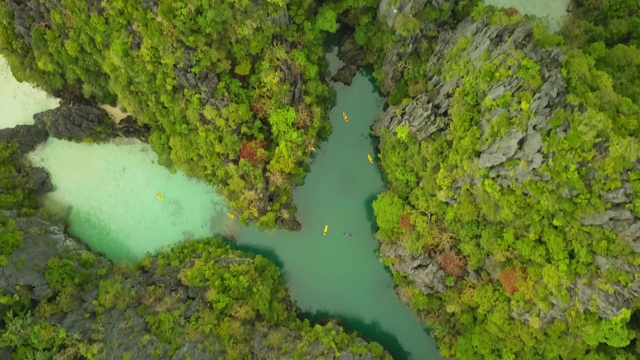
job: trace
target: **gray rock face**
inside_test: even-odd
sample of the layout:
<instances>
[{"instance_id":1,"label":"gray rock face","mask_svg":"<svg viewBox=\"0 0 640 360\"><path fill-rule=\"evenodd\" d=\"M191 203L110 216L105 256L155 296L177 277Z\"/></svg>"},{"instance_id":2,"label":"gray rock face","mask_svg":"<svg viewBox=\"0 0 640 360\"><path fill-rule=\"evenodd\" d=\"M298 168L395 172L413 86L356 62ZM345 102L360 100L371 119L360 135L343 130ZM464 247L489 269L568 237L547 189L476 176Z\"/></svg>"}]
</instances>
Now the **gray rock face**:
<instances>
[{"instance_id":1,"label":"gray rock face","mask_svg":"<svg viewBox=\"0 0 640 360\"><path fill-rule=\"evenodd\" d=\"M86 250L83 246L66 236L61 226L52 223L38 217L18 218L15 213L0 211L0 216L14 219L19 230L25 234L22 247L14 251L8 258L8 264L0 267L0 290L12 289L19 284L30 287L33 299L39 301L51 294L52 290L47 283L44 276L48 261L58 253L65 252L76 252Z\"/></svg>"},{"instance_id":2,"label":"gray rock face","mask_svg":"<svg viewBox=\"0 0 640 360\"><path fill-rule=\"evenodd\" d=\"M508 184L511 179L521 182L531 179L543 179L543 175L534 172L549 158L542 153L542 133L550 129L547 123L556 110L566 105L566 84L560 70L564 56L562 51L537 49L532 44L532 28L523 22L505 26L487 24L486 19L476 22L468 18L453 31L446 31L440 34L436 49L428 64L429 69L442 68L447 61L446 55L464 37L472 39L459 58L469 56L472 66L476 67L516 50L520 50L528 57L541 64L541 76L544 83L534 95L530 108L532 114L526 130L513 130L491 143L486 144L481 150L478 161L478 168L490 168L490 176L501 184ZM388 129L393 132L397 126L408 126L410 130L420 140L433 136L439 136L445 133L450 121L449 111L454 90L461 85L461 79L457 77L448 80L434 74L429 83L432 90L419 95L406 105L392 106L375 121L374 133L379 135L382 129ZM506 94L511 94L520 90L524 87L523 79L511 76L487 89L486 96L494 101ZM478 124L483 131L487 131L492 120L503 114L516 118L523 110L519 107L516 111L509 112L500 108L489 114ZM511 159L518 159L528 166L515 169L505 168L504 163Z\"/></svg>"},{"instance_id":3,"label":"gray rock face","mask_svg":"<svg viewBox=\"0 0 640 360\"><path fill-rule=\"evenodd\" d=\"M395 271L403 274L411 279L419 290L425 294L429 294L439 292L443 292L446 290L445 283L446 276L438 259L427 255L417 255L410 253L406 247L398 245L387 245L383 244L380 249L381 255L386 258L390 258L395 260L391 268Z\"/></svg>"},{"instance_id":4,"label":"gray rock face","mask_svg":"<svg viewBox=\"0 0 640 360\"><path fill-rule=\"evenodd\" d=\"M107 127L114 125L105 110L98 107L81 104L64 104L57 108L38 113L34 115L34 119L37 126L47 128L51 135L57 138L75 140L82 140L95 134L101 130L106 132Z\"/></svg>"},{"instance_id":5,"label":"gray rock face","mask_svg":"<svg viewBox=\"0 0 640 360\"><path fill-rule=\"evenodd\" d=\"M48 132L44 127L33 125L18 125L12 128L0 129L0 142L4 142L17 141L20 151L25 154L35 149L40 144L46 141L48 136Z\"/></svg>"},{"instance_id":6,"label":"gray rock face","mask_svg":"<svg viewBox=\"0 0 640 360\"><path fill-rule=\"evenodd\" d=\"M186 49L183 53L182 63L174 65L174 71L177 81L175 87L179 90L186 89L195 90L199 90L201 94L201 100L204 105L209 105L214 106L220 109L224 108L228 103L228 99L215 98L214 94L218 86L219 80L216 74L206 71L202 71L195 73L191 72L191 68L196 64L193 58L195 51L191 49Z\"/></svg>"},{"instance_id":7,"label":"gray rock face","mask_svg":"<svg viewBox=\"0 0 640 360\"><path fill-rule=\"evenodd\" d=\"M385 21L388 27L392 28L398 15L410 16L420 11L428 2L435 7L439 8L446 3L454 4L456 0L380 0L378 10L378 19ZM395 2L398 5L394 5Z\"/></svg>"},{"instance_id":8,"label":"gray rock face","mask_svg":"<svg viewBox=\"0 0 640 360\"><path fill-rule=\"evenodd\" d=\"M599 225L610 231L618 234L629 240L632 248L635 252L640 252L640 219L627 209L625 205L629 205L633 202L626 197L634 193L629 183L623 183L622 187L602 195L602 199L612 199L618 202L611 202L618 206L609 209L601 214L596 214L581 220L582 224L587 225Z\"/></svg>"},{"instance_id":9,"label":"gray rock face","mask_svg":"<svg viewBox=\"0 0 640 360\"><path fill-rule=\"evenodd\" d=\"M387 95L394 89L395 85L402 76L403 72L403 59L415 54L420 47L422 41L428 33L436 31L440 32L446 30L443 23L439 21L428 23L422 23L420 31L407 37L402 36L399 32L396 31L396 37L402 38L394 48L387 52L383 61L382 72L384 80L380 90ZM455 6L458 0L379 0L378 19L385 21L388 27L393 28L400 15L404 18L411 18L422 10L426 6L431 6L438 9L447 4L451 6Z\"/></svg>"},{"instance_id":10,"label":"gray rock face","mask_svg":"<svg viewBox=\"0 0 640 360\"><path fill-rule=\"evenodd\" d=\"M131 116L127 116L118 122L117 131L118 135L127 138L136 138L144 142L146 142L151 132L151 127L147 125L139 125L137 121Z\"/></svg>"},{"instance_id":11,"label":"gray rock face","mask_svg":"<svg viewBox=\"0 0 640 360\"><path fill-rule=\"evenodd\" d=\"M567 288L570 300L567 304L556 297L551 297L552 307L549 311L545 312L540 309L526 310L516 310L511 314L516 318L528 323L533 320L533 315L538 317L540 326L545 326L556 320L566 321L565 311L576 305L580 311L593 311L606 320L620 315L621 309L630 309L640 294L640 279L634 279L634 274L640 273L640 267L630 264L626 260L618 258L606 258L596 254L594 264L603 271L611 267L631 275L632 282L625 286L616 283L612 283L606 279L597 277L581 278Z\"/></svg>"},{"instance_id":12,"label":"gray rock face","mask_svg":"<svg viewBox=\"0 0 640 360\"><path fill-rule=\"evenodd\" d=\"M346 85L351 85L354 77L355 77L357 70L355 66L345 65L338 70L335 75L332 76L331 81L336 82L340 82Z\"/></svg>"},{"instance_id":13,"label":"gray rock face","mask_svg":"<svg viewBox=\"0 0 640 360\"><path fill-rule=\"evenodd\" d=\"M14 25L15 33L30 43L31 41L31 30L39 24L45 24L50 25L49 10L46 3L36 0L30 0L26 1L18 0L7 0L6 3L10 6L13 11L15 20ZM59 6L60 4L59 0L47 1L53 6Z\"/></svg>"},{"instance_id":14,"label":"gray rock face","mask_svg":"<svg viewBox=\"0 0 640 360\"><path fill-rule=\"evenodd\" d=\"M42 194L54 190L48 173L45 168L39 167L29 167L21 174L29 180L27 184L29 191L34 194Z\"/></svg>"}]
</instances>

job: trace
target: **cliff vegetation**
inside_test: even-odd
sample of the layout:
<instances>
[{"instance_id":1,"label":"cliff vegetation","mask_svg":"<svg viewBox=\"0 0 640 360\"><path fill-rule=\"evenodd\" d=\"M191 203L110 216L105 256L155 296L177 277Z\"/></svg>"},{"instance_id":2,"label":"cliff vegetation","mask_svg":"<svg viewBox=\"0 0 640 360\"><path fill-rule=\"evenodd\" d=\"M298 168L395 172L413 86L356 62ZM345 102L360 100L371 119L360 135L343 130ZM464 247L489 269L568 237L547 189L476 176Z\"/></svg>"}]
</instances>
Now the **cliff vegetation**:
<instances>
[{"instance_id":1,"label":"cliff vegetation","mask_svg":"<svg viewBox=\"0 0 640 360\"><path fill-rule=\"evenodd\" d=\"M382 258L393 270L399 296L419 313L429 325L444 357L463 359L638 359L640 327L637 310L640 288L640 111L629 73L621 74L607 61L590 51L596 46L630 65L639 59L632 44L635 1L626 2L631 18L613 2L601 8L589 1L591 8L615 10L621 20L614 25L600 15L582 13L581 27L588 21L603 29L629 21L624 57L616 53L621 38L585 46L574 45L574 40L548 34L534 19L525 19L513 10L498 11L480 6L454 29L441 32L430 59L424 59L422 78L426 89L393 105L377 120L374 130L380 137L380 158L388 188L374 203ZM627 83L617 81L617 77L627 77Z\"/></svg>"}]
</instances>

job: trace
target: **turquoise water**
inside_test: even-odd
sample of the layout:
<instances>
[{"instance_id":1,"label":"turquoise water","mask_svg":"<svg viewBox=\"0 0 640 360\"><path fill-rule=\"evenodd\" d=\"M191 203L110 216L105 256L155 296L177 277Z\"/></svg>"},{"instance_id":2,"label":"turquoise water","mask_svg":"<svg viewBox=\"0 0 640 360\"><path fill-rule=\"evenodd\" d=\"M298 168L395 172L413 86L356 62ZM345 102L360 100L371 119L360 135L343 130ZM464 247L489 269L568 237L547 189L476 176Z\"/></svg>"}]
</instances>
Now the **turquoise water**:
<instances>
[{"instance_id":1,"label":"turquoise water","mask_svg":"<svg viewBox=\"0 0 640 360\"><path fill-rule=\"evenodd\" d=\"M223 199L212 187L201 181L189 178L182 172L172 174L165 168L156 164L157 156L148 145L134 140L121 140L105 144L75 143L61 140L49 139L46 144L30 154L29 158L34 165L45 167L50 173L55 190L45 196L45 202L68 214L69 233L79 238L94 250L105 254L114 261L126 260L133 261L141 258L147 253L183 240L206 237L220 232L227 211ZM155 193L165 196L163 201Z\"/></svg>"}]
</instances>

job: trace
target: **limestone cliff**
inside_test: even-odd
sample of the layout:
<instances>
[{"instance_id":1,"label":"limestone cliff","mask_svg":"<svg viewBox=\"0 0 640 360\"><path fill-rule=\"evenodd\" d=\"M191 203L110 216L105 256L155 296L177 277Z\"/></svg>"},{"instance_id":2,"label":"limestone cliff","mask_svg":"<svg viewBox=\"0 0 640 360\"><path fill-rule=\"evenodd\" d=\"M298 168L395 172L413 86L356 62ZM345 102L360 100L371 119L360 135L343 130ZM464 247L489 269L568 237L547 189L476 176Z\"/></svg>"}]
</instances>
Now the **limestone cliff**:
<instances>
[{"instance_id":1,"label":"limestone cliff","mask_svg":"<svg viewBox=\"0 0 640 360\"><path fill-rule=\"evenodd\" d=\"M570 96L563 69L567 56L560 48L543 48L535 46L532 25L524 21L494 25L484 18L478 21L467 19L454 30L442 32L424 75L429 79L428 91L400 105L389 107L374 125L374 133L381 137L387 130L399 136L398 128L407 129L421 144L431 144L440 138L452 139L452 113L460 114L461 96L477 105L476 121L469 132L477 133L478 143L464 169L453 169L452 181L447 190L439 194L440 200L452 208L458 204L463 191L490 183L502 188L523 191L522 196L535 197L525 189L531 184L557 184L548 169L564 153L549 150L550 137L566 140L581 131L567 120L559 121L568 114L583 114L575 116L589 116L593 113L575 100L575 95ZM587 272L565 287L567 292L562 301L556 296L548 296L552 305L544 310L538 306L514 309L511 316L529 322L534 318L537 324L544 326L554 320L567 320L565 310L572 308L595 311L603 320L619 316L623 310L632 308L640 292L640 280L636 275L640 268L621 255L610 256L595 254L593 263L598 270ZM577 221L585 226L600 226L614 234L635 252L640 252L640 219L634 207L637 202L637 176L640 165L636 155L628 154L631 161L619 175L619 184L610 190L599 194L604 208L582 206ZM447 291L441 262L435 254L416 254L401 244L382 244L381 253L393 270L407 277L424 294ZM467 267L466 278L473 282L479 280L481 272L486 271L496 283L505 282L505 258L497 259L490 254L480 266ZM573 164L583 176L586 189L599 185L600 177L589 163ZM596 157L611 154L612 145L602 138L593 138ZM586 192L558 184L560 199L575 199ZM612 281L603 274L614 270L629 281ZM527 78L518 63L530 67L532 76ZM484 72L474 78L462 68ZM484 198L476 192L475 201L481 204ZM477 82L477 88L468 92L469 84ZM495 81L481 82L482 76ZM383 143L382 156L384 165L385 148ZM526 101L518 96L526 92Z\"/></svg>"}]
</instances>

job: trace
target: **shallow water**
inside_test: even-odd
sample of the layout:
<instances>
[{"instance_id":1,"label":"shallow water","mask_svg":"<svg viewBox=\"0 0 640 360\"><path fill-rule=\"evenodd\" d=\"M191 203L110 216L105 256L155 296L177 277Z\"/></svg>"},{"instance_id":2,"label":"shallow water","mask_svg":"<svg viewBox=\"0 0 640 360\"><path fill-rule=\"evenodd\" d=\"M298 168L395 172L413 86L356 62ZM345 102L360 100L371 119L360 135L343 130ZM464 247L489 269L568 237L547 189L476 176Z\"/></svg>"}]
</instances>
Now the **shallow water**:
<instances>
[{"instance_id":1,"label":"shallow water","mask_svg":"<svg viewBox=\"0 0 640 360\"><path fill-rule=\"evenodd\" d=\"M50 173L55 190L45 197L50 205L67 208L70 233L89 245L93 250L102 252L114 261L139 259L147 253L183 240L206 237L220 232L221 221L227 211L222 198L212 187L201 181L189 178L181 172L172 174L165 168L156 164L157 156L148 145L135 140L117 141L106 144L89 144L50 139L46 144L30 154L29 158L34 165L45 167ZM157 198L156 193L163 194L164 200Z\"/></svg>"},{"instance_id":2,"label":"shallow water","mask_svg":"<svg viewBox=\"0 0 640 360\"><path fill-rule=\"evenodd\" d=\"M9 67L4 57L0 56L0 129L13 127L17 125L33 124L33 114L57 107L59 100L38 89L27 83L18 82L13 76Z\"/></svg>"},{"instance_id":3,"label":"shallow water","mask_svg":"<svg viewBox=\"0 0 640 360\"><path fill-rule=\"evenodd\" d=\"M505 8L512 7L517 9L522 15L533 15L548 21L549 29L554 32L560 29L563 20L566 15L570 0L484 0L485 4Z\"/></svg>"}]
</instances>

